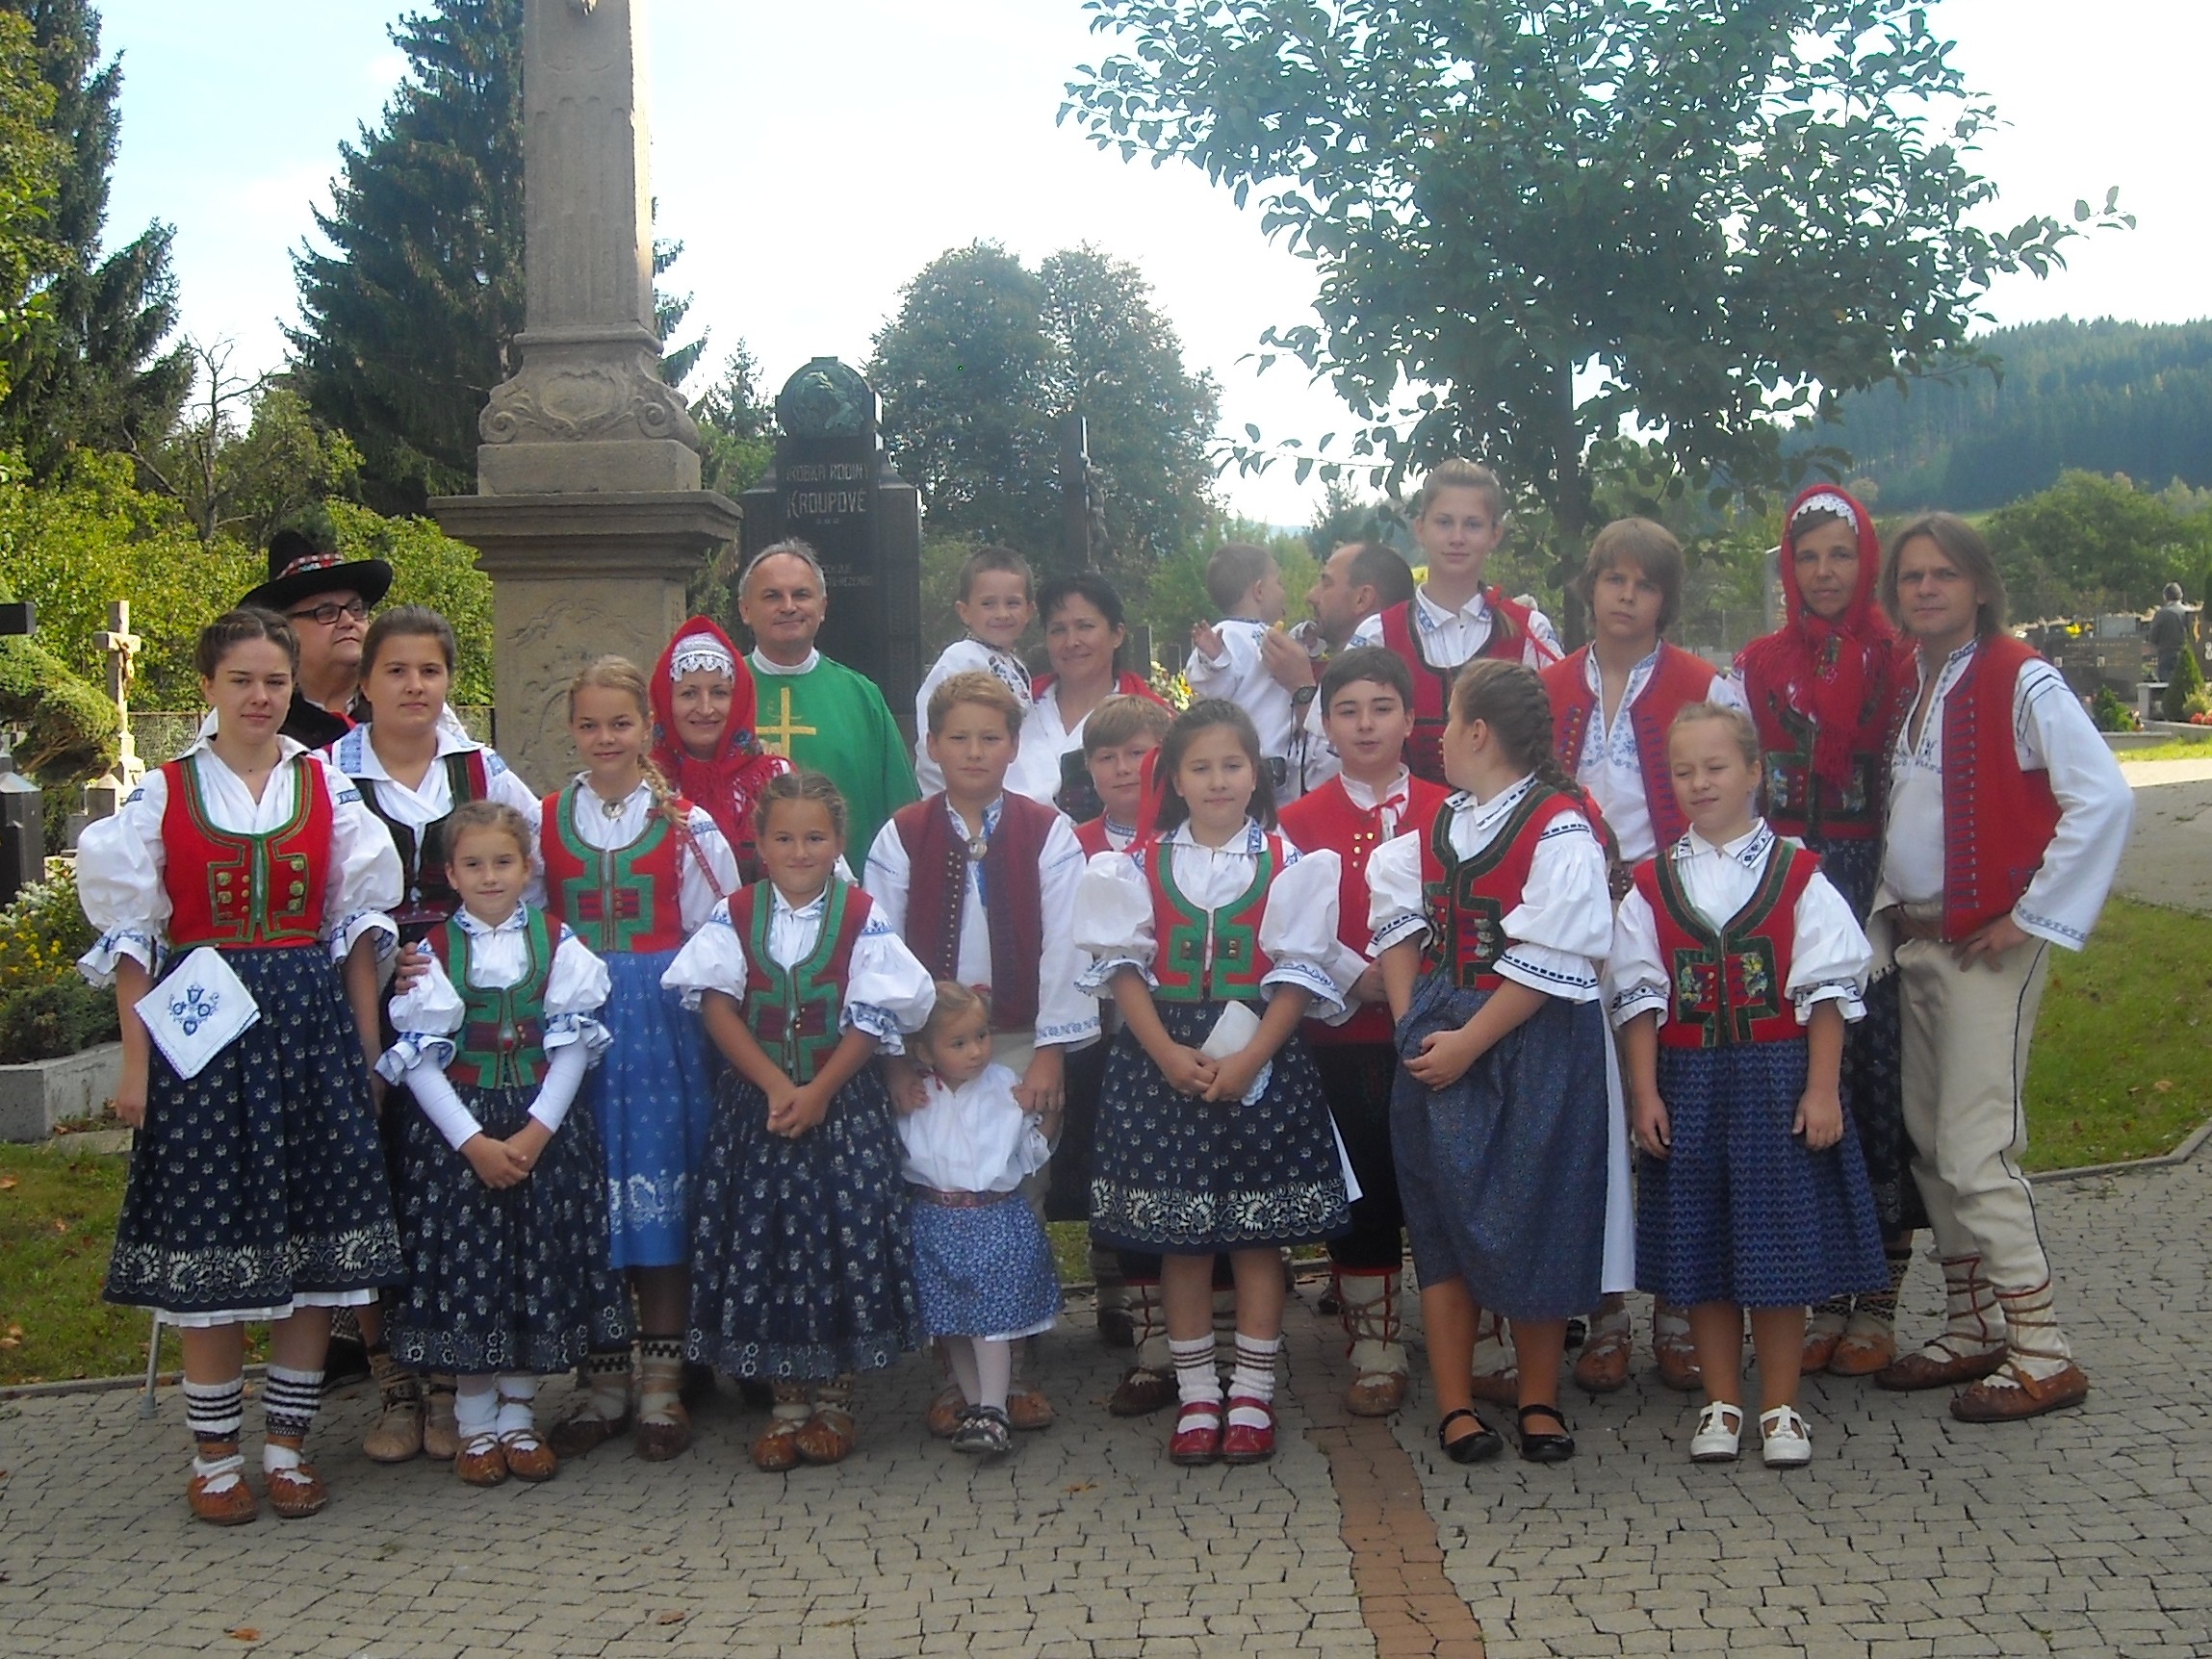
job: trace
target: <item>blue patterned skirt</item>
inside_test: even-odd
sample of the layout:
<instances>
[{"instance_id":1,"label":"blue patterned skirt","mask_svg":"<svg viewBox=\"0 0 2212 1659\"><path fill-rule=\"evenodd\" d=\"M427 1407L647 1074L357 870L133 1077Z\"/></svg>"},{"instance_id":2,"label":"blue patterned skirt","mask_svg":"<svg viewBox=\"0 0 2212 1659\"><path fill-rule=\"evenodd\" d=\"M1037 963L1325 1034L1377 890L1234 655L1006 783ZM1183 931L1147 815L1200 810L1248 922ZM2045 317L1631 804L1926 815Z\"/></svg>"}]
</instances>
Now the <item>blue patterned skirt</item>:
<instances>
[{"instance_id":1,"label":"blue patterned skirt","mask_svg":"<svg viewBox=\"0 0 2212 1659\"><path fill-rule=\"evenodd\" d=\"M820 1125L795 1139L769 1133L765 1094L732 1071L725 1073L703 1163L693 1233L689 1357L740 1377L814 1380L887 1367L922 1340L900 1168L901 1155L887 1095L872 1066L838 1090Z\"/></svg>"},{"instance_id":2,"label":"blue patterned skirt","mask_svg":"<svg viewBox=\"0 0 2212 1659\"><path fill-rule=\"evenodd\" d=\"M1864 999L1866 1015L1847 1028L1840 1075L1840 1093L1856 1129L1878 1223L1886 1236L1928 1226L1926 1212L1911 1168L1913 1148L1904 1124L1901 1069L1902 1030L1899 976L1893 968L1868 983ZM1874 840L1834 842L1820 850L1823 872L1843 895L1863 927L1867 920L1879 874L1880 843Z\"/></svg>"},{"instance_id":3,"label":"blue patterned skirt","mask_svg":"<svg viewBox=\"0 0 2212 1659\"><path fill-rule=\"evenodd\" d=\"M910 1189L907 1211L922 1322L929 1336L995 1337L1027 1336L1049 1328L1057 1319L1062 1298L1047 1236L1022 1193L1016 1188L984 1205L947 1205Z\"/></svg>"},{"instance_id":4,"label":"blue patterned skirt","mask_svg":"<svg viewBox=\"0 0 2212 1659\"><path fill-rule=\"evenodd\" d=\"M599 1017L612 1034L612 1043L587 1078L582 1098L592 1111L604 1143L610 1263L618 1268L681 1265L689 1260L691 1206L697 1171L705 1153L719 1063L698 1015L683 1008L680 993L662 989L660 976L674 959L675 952L606 955L612 991Z\"/></svg>"},{"instance_id":5,"label":"blue patterned skirt","mask_svg":"<svg viewBox=\"0 0 2212 1659\"><path fill-rule=\"evenodd\" d=\"M1548 998L1535 1015L1501 1039L1448 1089L1431 1090L1399 1066L1391 1105L1392 1140L1402 1201L1419 1280L1424 1287L1462 1278L1477 1304L1514 1318L1544 1321L1584 1314L1601 1299L1608 1182L1607 1032L1599 1004ZM1487 1002L1490 991L1457 989L1436 974L1422 979L1397 1035L1400 1059L1418 1054L1425 1035L1463 1026Z\"/></svg>"},{"instance_id":6,"label":"blue patterned skirt","mask_svg":"<svg viewBox=\"0 0 2212 1659\"><path fill-rule=\"evenodd\" d=\"M579 1103L572 1107L527 1179L510 1187L491 1189L417 1109L401 1126L400 1224L408 1282L393 1312L392 1352L403 1364L419 1369L461 1374L558 1372L579 1364L587 1350L622 1347L631 1335L628 1287L607 1262L604 1154L591 1112ZM485 1089L460 1085L458 1091L489 1137L506 1139L527 1125L535 1087Z\"/></svg>"},{"instance_id":7,"label":"blue patterned skirt","mask_svg":"<svg viewBox=\"0 0 2212 1659\"><path fill-rule=\"evenodd\" d=\"M283 1312L297 1295L357 1291L399 1281L401 1261L384 1159L370 1098L369 1075L337 964L319 945L225 949L222 957L255 999L262 1016L191 1080L180 1079L156 1046L150 1059L146 1119L137 1134L104 1299L188 1315Z\"/></svg>"},{"instance_id":8,"label":"blue patterned skirt","mask_svg":"<svg viewBox=\"0 0 2212 1659\"><path fill-rule=\"evenodd\" d=\"M1273 1058L1268 1087L1253 1105L1206 1101L1175 1092L1129 1029L1116 1036L1102 1085L1093 1165L1092 1237L1102 1244L1122 1250L1190 1254L1319 1242L1350 1230L1350 1212L1335 1136L1316 1067L1302 1037L1295 1033ZM1161 1002L1156 1005L1169 1037L1189 1047L1202 1046L1226 1005L1222 1002Z\"/></svg>"},{"instance_id":9,"label":"blue patterned skirt","mask_svg":"<svg viewBox=\"0 0 2212 1659\"><path fill-rule=\"evenodd\" d=\"M1789 1129L1807 1079L1808 1043L1801 1038L1705 1050L1659 1048L1658 1083L1671 1121L1668 1158L1638 1157L1637 1260L1639 1287L1682 1307L1719 1301L1748 1307L1784 1307L1816 1302L1830 1296L1888 1288L1888 1274L1859 1139L1849 1129L1835 1147L1814 1153Z\"/></svg>"}]
</instances>

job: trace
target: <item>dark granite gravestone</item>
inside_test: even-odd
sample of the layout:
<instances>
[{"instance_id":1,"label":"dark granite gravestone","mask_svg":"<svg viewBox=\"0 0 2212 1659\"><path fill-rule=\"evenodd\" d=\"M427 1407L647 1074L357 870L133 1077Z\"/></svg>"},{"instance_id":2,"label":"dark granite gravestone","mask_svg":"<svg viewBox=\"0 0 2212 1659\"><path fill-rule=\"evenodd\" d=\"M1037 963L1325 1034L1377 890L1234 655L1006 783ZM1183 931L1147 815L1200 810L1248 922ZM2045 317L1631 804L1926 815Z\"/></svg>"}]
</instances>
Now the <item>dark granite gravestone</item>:
<instances>
[{"instance_id":1,"label":"dark granite gravestone","mask_svg":"<svg viewBox=\"0 0 2212 1659\"><path fill-rule=\"evenodd\" d=\"M909 726L924 666L920 660L920 583L921 510L918 491L894 473L878 439L878 397L858 373L835 358L815 358L792 375L777 396L776 410L781 435L770 471L742 496L744 562L776 541L796 536L814 548L827 576L829 609L816 645L824 654L875 679L902 727Z\"/></svg>"}]
</instances>

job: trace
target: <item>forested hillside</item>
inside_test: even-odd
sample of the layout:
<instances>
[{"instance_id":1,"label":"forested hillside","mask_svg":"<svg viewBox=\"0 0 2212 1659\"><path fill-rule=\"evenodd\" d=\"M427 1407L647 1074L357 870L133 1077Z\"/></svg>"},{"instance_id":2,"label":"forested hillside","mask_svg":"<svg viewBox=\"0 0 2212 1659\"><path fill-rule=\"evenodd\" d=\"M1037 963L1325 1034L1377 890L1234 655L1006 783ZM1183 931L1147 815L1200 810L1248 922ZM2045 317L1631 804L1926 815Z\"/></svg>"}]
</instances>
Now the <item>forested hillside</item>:
<instances>
[{"instance_id":1,"label":"forested hillside","mask_svg":"<svg viewBox=\"0 0 2212 1659\"><path fill-rule=\"evenodd\" d=\"M1925 505L1976 512L2049 487L2064 470L2124 474L2152 489L2177 478L2199 488L2212 484L2212 319L2174 325L2148 325L2106 319L2085 322L2063 319L1996 331L1979 343L2004 365L2000 375L1971 369L1951 383L1922 381L1906 396L1889 387L1844 400L1844 422L1818 435L1852 454L1851 474L1875 480L1884 514Z\"/></svg>"}]
</instances>

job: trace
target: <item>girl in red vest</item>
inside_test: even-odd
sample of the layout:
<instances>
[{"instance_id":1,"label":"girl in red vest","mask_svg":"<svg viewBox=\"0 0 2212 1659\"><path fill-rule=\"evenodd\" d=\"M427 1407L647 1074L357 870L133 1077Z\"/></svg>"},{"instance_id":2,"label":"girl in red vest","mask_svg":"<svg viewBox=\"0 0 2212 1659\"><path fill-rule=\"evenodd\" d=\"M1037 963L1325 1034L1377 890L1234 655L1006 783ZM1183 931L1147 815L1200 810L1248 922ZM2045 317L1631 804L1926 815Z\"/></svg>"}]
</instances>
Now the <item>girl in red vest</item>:
<instances>
[{"instance_id":1,"label":"girl in red vest","mask_svg":"<svg viewBox=\"0 0 2212 1659\"><path fill-rule=\"evenodd\" d=\"M1823 483L1804 489L1790 504L1777 559L1787 615L1783 627L1745 646L1736 662L1761 744L1765 818L1775 830L1820 854L1822 873L1840 891L1863 928L1869 920L1878 881L1889 785L1888 752L1917 684L1915 654L1880 603L1876 589L1882 559L1871 515L1844 490ZM1911 1263L1913 1232L1927 1223L1903 1114L1901 981L1885 960L1865 991L1865 1015L1846 1032L1841 1079L1883 1232L1890 1283L1870 1292L1822 1301L1810 1317L1802 1362L1805 1371L1859 1376L1879 1372L1895 1358L1895 1298Z\"/></svg>"},{"instance_id":2,"label":"girl in red vest","mask_svg":"<svg viewBox=\"0 0 2212 1659\"><path fill-rule=\"evenodd\" d=\"M774 1415L750 1450L756 1466L769 1471L841 1461L853 1447L852 1373L887 1367L921 1339L891 1108L872 1059L922 1026L936 999L931 978L862 890L836 875L847 833L844 801L823 775L790 772L769 781L758 806L757 838L765 876L717 906L668 969L665 984L700 1014L727 1064L702 1166L693 1228L689 1354L736 1376L773 1384Z\"/></svg>"},{"instance_id":3,"label":"girl in red vest","mask_svg":"<svg viewBox=\"0 0 2212 1659\"><path fill-rule=\"evenodd\" d=\"M377 956L391 949L400 876L391 841L346 779L279 733L292 699L297 649L291 627L273 612L226 612L200 634L194 661L216 726L182 757L152 771L116 815L88 827L80 842L79 897L99 939L78 963L88 982L116 990L123 1052L116 1113L139 1132L104 1293L108 1301L157 1309L183 1338L185 1409L196 1449L187 1492L193 1515L219 1525L252 1520L258 1508L240 1453L245 1323L270 1322L264 1464L270 1506L286 1519L317 1513L327 1493L300 1452L319 1407L332 1308L366 1305L402 1273L384 1159L377 1137L366 1059L377 1050Z\"/></svg>"},{"instance_id":4,"label":"girl in red vest","mask_svg":"<svg viewBox=\"0 0 2212 1659\"><path fill-rule=\"evenodd\" d=\"M1393 1152L1421 1295L1443 1451L1461 1464L1496 1455L1504 1441L1476 1416L1470 1371L1480 1311L1510 1319L1524 1460L1564 1462L1575 1449L1557 1403L1567 1320L1597 1306L1603 1287L1608 1100L1598 965L1611 939L1611 910L1604 854L1577 791L1554 758L1550 710L1538 675L1520 664L1479 660L1460 673L1442 749L1454 793L1432 821L1386 842L1370 860L1372 943L1385 980L1401 1063L1391 1105Z\"/></svg>"},{"instance_id":5,"label":"girl in red vest","mask_svg":"<svg viewBox=\"0 0 2212 1659\"><path fill-rule=\"evenodd\" d=\"M677 792L710 814L732 851L741 881L757 879L752 823L759 795L769 779L793 768L786 758L764 752L756 734L757 694L752 673L727 634L710 618L693 617L679 628L657 663L650 684L653 712L653 760Z\"/></svg>"},{"instance_id":6,"label":"girl in red vest","mask_svg":"<svg viewBox=\"0 0 2212 1659\"><path fill-rule=\"evenodd\" d=\"M540 835L548 915L570 926L607 965L612 984L604 1017L614 1041L586 1085L586 1097L604 1140L608 1178L610 1263L627 1272L638 1301L638 1384L634 1405L637 1453L651 1462L675 1457L689 1444L689 1417L680 1397L688 1292L691 1210L713 1107L715 1065L704 1033L661 977L682 946L738 881L729 844L709 814L674 793L648 755L652 716L647 682L633 663L602 656L576 676L569 694L570 731L586 769L542 804ZM553 1428L553 1446L563 1457L580 1454L630 1425L630 1350L595 1350L586 1364L587 1394L576 1413Z\"/></svg>"},{"instance_id":7,"label":"girl in red vest","mask_svg":"<svg viewBox=\"0 0 2212 1659\"><path fill-rule=\"evenodd\" d=\"M1594 641L1542 672L1554 717L1556 753L1601 811L1612 839L1616 890L1633 866L1674 845L1687 826L1675 802L1665 739L1672 721L1682 707L1706 701L1740 706L1742 697L1731 676L1662 638L1680 612L1684 569L1681 545L1660 523L1632 517L1609 523L1595 538L1577 589L1590 612ZM1623 1297L1609 1293L1595 1318L1574 1372L1578 1384L1592 1392L1611 1391L1626 1385L1632 1330ZM1633 1225L1626 1109L1612 1122L1610 1177L1620 1189L1609 1211L1608 1285L1625 1287L1633 1281ZM1662 1380L1681 1390L1697 1387L1694 1351L1681 1312L1661 1305L1654 1309L1652 1345Z\"/></svg>"},{"instance_id":8,"label":"girl in red vest","mask_svg":"<svg viewBox=\"0 0 2212 1659\"><path fill-rule=\"evenodd\" d=\"M1708 703L1689 706L1674 720L1669 750L1676 794L1690 831L1639 867L1619 910L1609 968L1611 1016L1622 1033L1640 1149L1636 1260L1641 1287L1687 1311L1708 1400L1689 1447L1695 1461L1735 1460L1742 1425L1740 1335L1747 1307L1759 1364L1763 1461L1775 1468L1806 1464L1812 1449L1796 1402L1807 1303L1888 1283L1865 1166L1839 1087L1845 1021L1856 1018L1871 949L1845 901L1819 872L1819 856L1775 833L1755 811L1761 778L1757 731L1742 712Z\"/></svg>"},{"instance_id":9,"label":"girl in red vest","mask_svg":"<svg viewBox=\"0 0 2212 1659\"><path fill-rule=\"evenodd\" d=\"M1327 967L1335 957L1338 859L1331 852L1305 856L1274 831L1273 798L1252 721L1233 703L1202 700L1176 716L1153 764L1158 804L1130 852L1098 855L1085 870L1075 897L1075 942L1091 960L1079 983L1093 993L1110 987L1124 1023L1106 1064L1093 1186L1093 1233L1114 1248L1160 1253L1169 1340L1181 1403L1169 1455L1177 1464L1262 1462L1274 1451L1273 1381L1286 1293L1280 1248L1328 1238L1349 1226L1347 1185L1318 1075L1297 1026L1311 1007L1343 1008ZM1237 1288L1235 1365L1224 1412L1212 1320L1212 1263L1220 1252L1231 1255Z\"/></svg>"},{"instance_id":10,"label":"girl in red vest","mask_svg":"<svg viewBox=\"0 0 2212 1659\"><path fill-rule=\"evenodd\" d=\"M632 1331L627 1290L607 1261L606 1163L592 1114L575 1105L587 1069L610 1039L596 1016L610 991L607 970L573 932L526 902L532 839L529 822L509 805L480 800L456 808L445 827L446 879L460 906L427 935L433 962L390 1007L398 1038L378 1063L382 1075L406 1086L409 1109L399 1131L399 1198L409 1282L393 1314L393 1351L402 1365L457 1378L455 1473L471 1486L547 1480L557 1470L557 1456L538 1433L532 1410L540 1376L574 1369L590 1351L627 1343Z\"/></svg>"}]
</instances>

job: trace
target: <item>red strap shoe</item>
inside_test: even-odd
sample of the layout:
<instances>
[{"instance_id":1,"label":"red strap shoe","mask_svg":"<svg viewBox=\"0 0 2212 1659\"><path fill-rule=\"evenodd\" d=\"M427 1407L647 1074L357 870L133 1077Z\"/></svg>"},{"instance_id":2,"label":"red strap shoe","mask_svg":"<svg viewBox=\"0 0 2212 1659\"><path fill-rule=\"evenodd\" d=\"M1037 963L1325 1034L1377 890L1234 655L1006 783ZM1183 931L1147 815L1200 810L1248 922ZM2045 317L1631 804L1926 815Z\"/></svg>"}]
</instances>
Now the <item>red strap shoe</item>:
<instances>
[{"instance_id":1,"label":"red strap shoe","mask_svg":"<svg viewBox=\"0 0 2212 1659\"><path fill-rule=\"evenodd\" d=\"M1227 1403L1231 1416L1240 1411L1263 1414L1266 1421L1258 1426L1229 1420L1222 1435L1221 1456L1223 1462L1231 1464L1254 1464L1270 1460L1274 1453L1276 1437L1275 1417L1272 1404L1247 1396L1231 1395Z\"/></svg>"},{"instance_id":2,"label":"red strap shoe","mask_svg":"<svg viewBox=\"0 0 2212 1659\"><path fill-rule=\"evenodd\" d=\"M1220 1400L1186 1402L1179 1410L1169 1454L1171 1463L1187 1468L1214 1464L1222 1456L1223 1410Z\"/></svg>"}]
</instances>

